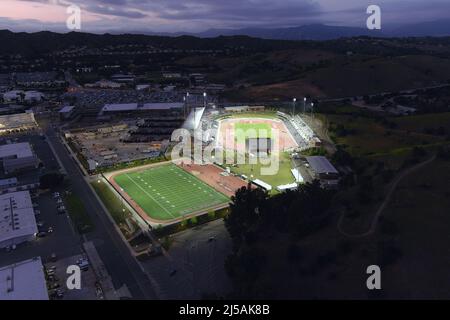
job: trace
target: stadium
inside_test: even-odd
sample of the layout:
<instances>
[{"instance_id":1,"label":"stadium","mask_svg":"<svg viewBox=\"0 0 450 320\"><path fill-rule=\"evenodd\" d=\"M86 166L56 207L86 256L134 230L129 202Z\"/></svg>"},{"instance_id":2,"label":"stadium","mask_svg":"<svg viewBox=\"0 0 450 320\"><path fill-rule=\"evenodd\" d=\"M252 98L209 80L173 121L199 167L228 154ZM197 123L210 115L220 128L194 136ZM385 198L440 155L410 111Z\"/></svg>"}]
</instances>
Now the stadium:
<instances>
[{"instance_id":1,"label":"stadium","mask_svg":"<svg viewBox=\"0 0 450 320\"><path fill-rule=\"evenodd\" d=\"M237 189L251 184L271 192L279 192L297 187L298 183L303 181L298 172L292 164L291 157L292 153L309 148L315 136L311 129L298 117L293 117L280 112L269 111L243 112L235 112L235 107L232 113L226 110L220 113L202 112L191 127L208 129L209 135L203 141L203 147L215 146L215 150L243 151L246 157L260 158L274 154L278 155L279 163L279 171L273 175L260 175L260 169L265 165L261 163L228 164L220 163L194 163L191 158L187 158L114 171L103 175L113 191L150 225L167 225L228 207L231 198Z\"/></svg>"},{"instance_id":2,"label":"stadium","mask_svg":"<svg viewBox=\"0 0 450 320\"><path fill-rule=\"evenodd\" d=\"M271 192L278 192L288 189L295 189L303 180L298 171L292 163L292 154L301 151L320 145L320 141L313 131L299 115L292 115L277 111L265 110L260 107L254 112L251 107L240 107L224 108L224 112L218 112L212 115L205 114L202 119L202 127L210 128L208 140L203 143L214 144L217 151L227 153L231 150L236 153L245 154L245 163L240 163L229 165L223 163L222 168L251 181L255 185ZM261 170L265 166L260 160L272 155L278 156L279 169L276 175L262 175Z\"/></svg>"}]
</instances>

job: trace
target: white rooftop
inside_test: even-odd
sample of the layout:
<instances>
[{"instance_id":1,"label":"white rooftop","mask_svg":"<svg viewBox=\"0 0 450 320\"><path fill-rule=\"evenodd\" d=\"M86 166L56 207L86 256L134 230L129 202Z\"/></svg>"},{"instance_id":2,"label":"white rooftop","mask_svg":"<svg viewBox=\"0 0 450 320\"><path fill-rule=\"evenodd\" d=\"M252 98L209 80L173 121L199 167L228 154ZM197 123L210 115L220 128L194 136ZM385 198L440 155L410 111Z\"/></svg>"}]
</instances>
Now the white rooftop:
<instances>
[{"instance_id":1,"label":"white rooftop","mask_svg":"<svg viewBox=\"0 0 450 320\"><path fill-rule=\"evenodd\" d=\"M13 157L15 156L18 158L30 157L33 156L33 152L29 143L27 142L24 142L20 143L16 143L10 144L0 145L0 159L9 157Z\"/></svg>"},{"instance_id":2,"label":"white rooftop","mask_svg":"<svg viewBox=\"0 0 450 320\"><path fill-rule=\"evenodd\" d=\"M119 104L105 104L101 111L105 112L117 112L121 111L154 110L162 110L179 109L183 108L183 103L174 102L176 103L146 103L142 105L138 105L137 103Z\"/></svg>"},{"instance_id":3,"label":"white rooftop","mask_svg":"<svg viewBox=\"0 0 450 320\"><path fill-rule=\"evenodd\" d=\"M48 295L42 262L39 256L35 258L4 267L0 267L0 300L48 300Z\"/></svg>"},{"instance_id":4,"label":"white rooftop","mask_svg":"<svg viewBox=\"0 0 450 320\"><path fill-rule=\"evenodd\" d=\"M11 177L13 178L0 179L0 186L10 185L13 184L17 184L18 181L16 177Z\"/></svg>"},{"instance_id":5,"label":"white rooftop","mask_svg":"<svg viewBox=\"0 0 450 320\"><path fill-rule=\"evenodd\" d=\"M65 113L70 112L76 107L74 106L65 106L59 110L59 113Z\"/></svg>"},{"instance_id":6,"label":"white rooftop","mask_svg":"<svg viewBox=\"0 0 450 320\"><path fill-rule=\"evenodd\" d=\"M280 191L290 190L297 189L298 185L297 183L293 183L289 184L281 185L277 186L277 189Z\"/></svg>"},{"instance_id":7,"label":"white rooftop","mask_svg":"<svg viewBox=\"0 0 450 320\"><path fill-rule=\"evenodd\" d=\"M142 109L147 110L162 110L179 109L183 108L184 104L182 103L175 102L173 103L145 103L142 108Z\"/></svg>"},{"instance_id":8,"label":"white rooftop","mask_svg":"<svg viewBox=\"0 0 450 320\"><path fill-rule=\"evenodd\" d=\"M0 242L11 240L20 237L33 235L38 232L32 202L29 191L20 191L16 192L8 193L0 195Z\"/></svg>"},{"instance_id":9,"label":"white rooftop","mask_svg":"<svg viewBox=\"0 0 450 320\"><path fill-rule=\"evenodd\" d=\"M272 186L259 179L254 179L252 182L257 185L267 190L268 191L272 190Z\"/></svg>"},{"instance_id":10,"label":"white rooftop","mask_svg":"<svg viewBox=\"0 0 450 320\"><path fill-rule=\"evenodd\" d=\"M102 107L102 111L106 112L117 111L127 111L136 110L138 106L137 103L129 103L127 104L105 104L103 108Z\"/></svg>"}]
</instances>

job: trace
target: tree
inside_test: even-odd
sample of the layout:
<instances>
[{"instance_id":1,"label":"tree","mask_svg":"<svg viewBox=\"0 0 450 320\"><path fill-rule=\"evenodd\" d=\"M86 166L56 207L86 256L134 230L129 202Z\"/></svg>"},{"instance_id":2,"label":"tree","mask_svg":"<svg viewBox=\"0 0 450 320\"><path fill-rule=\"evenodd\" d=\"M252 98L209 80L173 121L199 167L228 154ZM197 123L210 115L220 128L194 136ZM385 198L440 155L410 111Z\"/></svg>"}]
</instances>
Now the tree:
<instances>
[{"instance_id":1,"label":"tree","mask_svg":"<svg viewBox=\"0 0 450 320\"><path fill-rule=\"evenodd\" d=\"M64 175L57 173L48 173L42 176L41 176L39 180L41 189L45 189L54 188L60 186L64 180Z\"/></svg>"}]
</instances>

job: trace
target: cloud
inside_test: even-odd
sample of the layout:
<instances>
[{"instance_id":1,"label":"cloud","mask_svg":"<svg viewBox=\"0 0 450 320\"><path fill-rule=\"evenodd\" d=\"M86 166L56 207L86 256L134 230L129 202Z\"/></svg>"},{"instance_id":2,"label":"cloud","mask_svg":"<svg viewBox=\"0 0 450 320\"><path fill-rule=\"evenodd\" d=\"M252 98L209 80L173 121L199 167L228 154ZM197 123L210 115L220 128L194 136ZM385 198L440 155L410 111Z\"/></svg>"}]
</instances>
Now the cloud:
<instances>
[{"instance_id":1,"label":"cloud","mask_svg":"<svg viewBox=\"0 0 450 320\"><path fill-rule=\"evenodd\" d=\"M365 10L372 0L225 0L2 0L2 2L33 3L37 6L51 6L63 7L72 4L80 6L83 17L90 22L84 25L87 31L129 30L156 31L200 31L210 28L274 27L292 26L313 23L323 23L364 27L367 16ZM450 0L379 0L377 4L381 5L384 24L405 24L436 19L445 18L450 10ZM36 24L36 28L40 28L42 22ZM23 19L35 18L31 15Z\"/></svg>"}]
</instances>

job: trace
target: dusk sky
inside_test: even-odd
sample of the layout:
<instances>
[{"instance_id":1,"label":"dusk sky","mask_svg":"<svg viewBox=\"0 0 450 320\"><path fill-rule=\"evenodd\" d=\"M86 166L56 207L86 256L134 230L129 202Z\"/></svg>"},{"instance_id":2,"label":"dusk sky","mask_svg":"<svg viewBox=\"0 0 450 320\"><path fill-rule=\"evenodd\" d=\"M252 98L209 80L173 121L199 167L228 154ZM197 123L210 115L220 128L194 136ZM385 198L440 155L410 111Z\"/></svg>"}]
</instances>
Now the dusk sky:
<instances>
[{"instance_id":1,"label":"dusk sky","mask_svg":"<svg viewBox=\"0 0 450 320\"><path fill-rule=\"evenodd\" d=\"M378 4L382 10L383 24L388 25L402 25L448 18L450 10L450 0L386 0L380 1L368 0L221 0L79 0L75 1L57 0L0 0L0 28L16 31L33 31L48 30L66 32L67 7L71 4L79 6L82 11L82 30L87 32L150 31L162 32L187 31L194 32L214 28L271 27L295 26L314 23L322 23L332 25L365 26L366 9L369 4Z\"/></svg>"}]
</instances>

